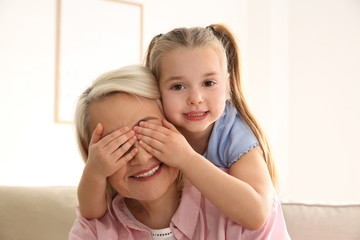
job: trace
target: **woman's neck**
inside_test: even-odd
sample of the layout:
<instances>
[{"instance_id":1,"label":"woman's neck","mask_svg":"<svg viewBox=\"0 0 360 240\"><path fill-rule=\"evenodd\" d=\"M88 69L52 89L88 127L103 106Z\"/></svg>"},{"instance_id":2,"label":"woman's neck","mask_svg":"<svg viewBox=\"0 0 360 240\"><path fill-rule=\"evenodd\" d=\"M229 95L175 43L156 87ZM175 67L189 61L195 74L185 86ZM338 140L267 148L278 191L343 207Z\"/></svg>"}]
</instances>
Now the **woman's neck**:
<instances>
[{"instance_id":1,"label":"woman's neck","mask_svg":"<svg viewBox=\"0 0 360 240\"><path fill-rule=\"evenodd\" d=\"M160 229L169 227L171 219L176 211L179 205L181 196L181 191L179 191L175 181L175 183L170 186L168 190L161 198L149 201L141 201L133 199L125 198L125 202L128 208L132 214L137 220L150 228L155 229Z\"/></svg>"}]
</instances>

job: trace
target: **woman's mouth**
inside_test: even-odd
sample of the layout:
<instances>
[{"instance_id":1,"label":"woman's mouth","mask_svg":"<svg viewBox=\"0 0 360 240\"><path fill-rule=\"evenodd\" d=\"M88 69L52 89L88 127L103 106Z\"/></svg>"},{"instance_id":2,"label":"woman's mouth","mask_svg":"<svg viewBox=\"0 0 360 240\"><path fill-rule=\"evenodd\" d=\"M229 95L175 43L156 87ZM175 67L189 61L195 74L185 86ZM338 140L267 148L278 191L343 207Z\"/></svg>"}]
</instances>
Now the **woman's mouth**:
<instances>
[{"instance_id":1,"label":"woman's mouth","mask_svg":"<svg viewBox=\"0 0 360 240\"><path fill-rule=\"evenodd\" d=\"M154 176L159 174L161 169L162 163L156 165L149 170L145 170L138 173L130 177L137 179L135 180L147 180Z\"/></svg>"}]
</instances>

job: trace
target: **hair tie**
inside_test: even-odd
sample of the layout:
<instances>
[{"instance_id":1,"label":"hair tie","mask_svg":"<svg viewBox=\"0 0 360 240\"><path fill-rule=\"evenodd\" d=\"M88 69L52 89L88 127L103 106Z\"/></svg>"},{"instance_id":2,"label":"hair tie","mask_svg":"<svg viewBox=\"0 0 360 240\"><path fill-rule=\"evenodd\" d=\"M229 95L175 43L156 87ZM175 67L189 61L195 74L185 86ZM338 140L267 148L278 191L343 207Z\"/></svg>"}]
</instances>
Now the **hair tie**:
<instances>
[{"instance_id":1,"label":"hair tie","mask_svg":"<svg viewBox=\"0 0 360 240\"><path fill-rule=\"evenodd\" d=\"M213 28L214 27L210 25L206 27L206 29L210 29L213 33L214 34L216 34L216 30Z\"/></svg>"},{"instance_id":2,"label":"hair tie","mask_svg":"<svg viewBox=\"0 0 360 240\"><path fill-rule=\"evenodd\" d=\"M213 34L217 39L221 40L222 37L220 33L216 31L212 25L210 25L206 27L206 29L210 29Z\"/></svg>"}]
</instances>

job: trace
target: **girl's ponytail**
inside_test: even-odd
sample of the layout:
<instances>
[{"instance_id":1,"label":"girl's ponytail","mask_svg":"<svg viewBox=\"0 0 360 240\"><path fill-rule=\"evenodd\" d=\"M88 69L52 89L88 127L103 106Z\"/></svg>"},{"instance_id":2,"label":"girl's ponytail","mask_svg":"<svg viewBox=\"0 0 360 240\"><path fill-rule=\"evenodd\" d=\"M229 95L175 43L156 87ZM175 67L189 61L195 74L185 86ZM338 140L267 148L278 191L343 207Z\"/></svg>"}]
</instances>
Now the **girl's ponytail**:
<instances>
[{"instance_id":1,"label":"girl's ponytail","mask_svg":"<svg viewBox=\"0 0 360 240\"><path fill-rule=\"evenodd\" d=\"M214 34L222 43L226 52L227 61L227 65L228 71L230 75L230 91L231 101L235 108L251 129L256 137L259 143L260 147L263 152L263 156L266 163L271 178L274 186L276 186L278 178L275 163L272 155L270 146L265 134L261 128L255 117L251 111L245 99L243 88L243 81L241 59L240 53L240 49L238 45L237 40L234 35L228 27L222 24L213 24L208 26L213 30Z\"/></svg>"}]
</instances>

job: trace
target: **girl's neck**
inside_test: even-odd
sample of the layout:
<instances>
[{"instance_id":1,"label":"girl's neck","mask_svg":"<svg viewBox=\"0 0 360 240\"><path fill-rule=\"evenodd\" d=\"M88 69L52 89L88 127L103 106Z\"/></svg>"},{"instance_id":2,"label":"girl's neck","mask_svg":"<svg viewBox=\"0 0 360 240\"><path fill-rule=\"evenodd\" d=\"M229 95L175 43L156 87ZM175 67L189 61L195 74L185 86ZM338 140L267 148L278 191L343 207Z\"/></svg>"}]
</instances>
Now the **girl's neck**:
<instances>
[{"instance_id":1,"label":"girl's neck","mask_svg":"<svg viewBox=\"0 0 360 240\"><path fill-rule=\"evenodd\" d=\"M213 125L204 131L200 133L198 132L196 133L184 131L183 129L179 129L179 130L183 135L194 150L198 153L202 155L204 154L207 149L210 137L213 127L214 123Z\"/></svg>"},{"instance_id":2,"label":"girl's neck","mask_svg":"<svg viewBox=\"0 0 360 240\"><path fill-rule=\"evenodd\" d=\"M129 210L136 219L145 225L152 229L160 229L169 227L171 219L179 205L181 196L181 191L179 191L176 182L170 186L168 190L161 198L149 201L141 201L134 199L125 198L125 202Z\"/></svg>"}]
</instances>

